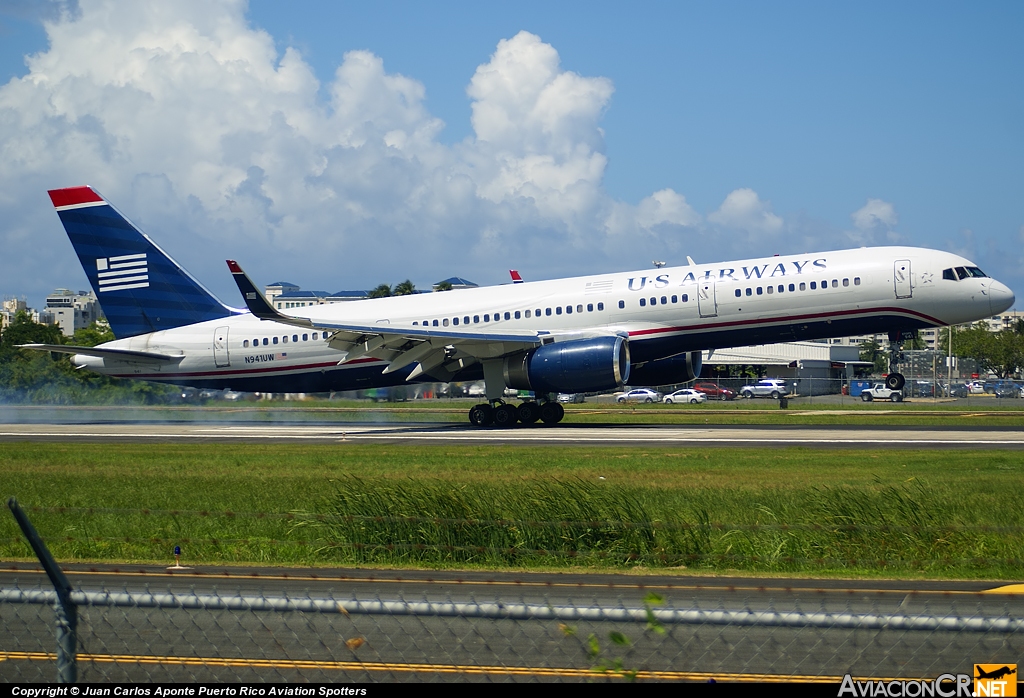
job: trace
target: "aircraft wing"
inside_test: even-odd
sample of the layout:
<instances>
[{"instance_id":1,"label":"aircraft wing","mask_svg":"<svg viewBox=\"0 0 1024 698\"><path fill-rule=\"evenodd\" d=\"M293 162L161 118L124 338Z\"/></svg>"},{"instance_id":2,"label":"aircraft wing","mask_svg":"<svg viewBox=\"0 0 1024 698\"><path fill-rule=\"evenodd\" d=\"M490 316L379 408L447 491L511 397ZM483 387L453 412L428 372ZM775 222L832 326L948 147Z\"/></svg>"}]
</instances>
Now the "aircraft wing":
<instances>
[{"instance_id":1,"label":"aircraft wing","mask_svg":"<svg viewBox=\"0 0 1024 698\"><path fill-rule=\"evenodd\" d=\"M109 348L91 347L68 345L36 344L16 345L21 348L60 353L74 354L127 361L151 363L161 363L173 361L179 361L184 358L184 354L172 355L158 353Z\"/></svg>"},{"instance_id":2,"label":"aircraft wing","mask_svg":"<svg viewBox=\"0 0 1024 698\"><path fill-rule=\"evenodd\" d=\"M249 310L258 318L303 328L325 330L331 333L330 346L344 353L341 363L368 356L390 362L384 373L391 373L413 364L418 364L407 379L411 380L426 373L441 380L446 380L463 368L482 359L497 358L556 340L549 332L529 330L461 330L455 327L406 326L387 324L364 325L330 321L287 315L274 308L235 261L228 259L227 264Z\"/></svg>"}]
</instances>

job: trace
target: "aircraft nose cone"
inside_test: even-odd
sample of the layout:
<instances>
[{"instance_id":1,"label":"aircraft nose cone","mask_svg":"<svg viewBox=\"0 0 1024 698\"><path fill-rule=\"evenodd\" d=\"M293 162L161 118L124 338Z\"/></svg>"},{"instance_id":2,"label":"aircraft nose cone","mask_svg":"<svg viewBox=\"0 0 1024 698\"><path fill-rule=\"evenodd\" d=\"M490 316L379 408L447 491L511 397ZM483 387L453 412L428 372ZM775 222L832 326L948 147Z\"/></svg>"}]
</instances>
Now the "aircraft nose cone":
<instances>
[{"instance_id":1,"label":"aircraft nose cone","mask_svg":"<svg viewBox=\"0 0 1024 698\"><path fill-rule=\"evenodd\" d=\"M991 312L994 315L1001 313L1014 305L1015 301L1015 295L1007 286L997 281L992 280L989 291Z\"/></svg>"}]
</instances>

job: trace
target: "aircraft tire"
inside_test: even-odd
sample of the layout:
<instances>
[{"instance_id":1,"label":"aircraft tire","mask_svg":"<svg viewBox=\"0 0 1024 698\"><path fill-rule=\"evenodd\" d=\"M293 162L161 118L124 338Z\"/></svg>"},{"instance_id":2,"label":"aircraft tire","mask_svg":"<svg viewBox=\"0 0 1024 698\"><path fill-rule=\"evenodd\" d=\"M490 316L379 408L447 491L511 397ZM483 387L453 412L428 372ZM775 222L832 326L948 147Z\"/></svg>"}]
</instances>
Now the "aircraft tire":
<instances>
[{"instance_id":1,"label":"aircraft tire","mask_svg":"<svg viewBox=\"0 0 1024 698\"><path fill-rule=\"evenodd\" d=\"M532 424L540 419L540 407L536 402L528 401L519 405L517 412L519 421L524 424Z\"/></svg>"},{"instance_id":2,"label":"aircraft tire","mask_svg":"<svg viewBox=\"0 0 1024 698\"><path fill-rule=\"evenodd\" d=\"M564 415L564 410L558 403L548 402L540 406L540 418L545 424L550 425L558 423Z\"/></svg>"},{"instance_id":3,"label":"aircraft tire","mask_svg":"<svg viewBox=\"0 0 1024 698\"><path fill-rule=\"evenodd\" d=\"M886 387L892 390L902 390L905 384L905 377L899 373L891 373L885 378Z\"/></svg>"},{"instance_id":4,"label":"aircraft tire","mask_svg":"<svg viewBox=\"0 0 1024 698\"><path fill-rule=\"evenodd\" d=\"M493 408L487 404L478 404L469 410L469 417L470 421L474 426L481 427L489 426L493 420Z\"/></svg>"},{"instance_id":5,"label":"aircraft tire","mask_svg":"<svg viewBox=\"0 0 1024 698\"><path fill-rule=\"evenodd\" d=\"M509 404L503 404L494 409L493 418L494 425L501 428L509 428L514 426L518 421L518 412L516 406Z\"/></svg>"}]
</instances>

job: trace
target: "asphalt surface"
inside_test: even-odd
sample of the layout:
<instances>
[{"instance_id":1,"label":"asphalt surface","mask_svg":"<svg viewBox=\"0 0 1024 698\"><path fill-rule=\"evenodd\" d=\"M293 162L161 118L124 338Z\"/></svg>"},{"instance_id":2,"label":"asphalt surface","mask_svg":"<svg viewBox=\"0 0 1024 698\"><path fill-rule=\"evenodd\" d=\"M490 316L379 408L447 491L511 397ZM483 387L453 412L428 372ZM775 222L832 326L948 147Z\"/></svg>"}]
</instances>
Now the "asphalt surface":
<instances>
[{"instance_id":1,"label":"asphalt surface","mask_svg":"<svg viewBox=\"0 0 1024 698\"><path fill-rule=\"evenodd\" d=\"M85 590L121 590L246 597L329 598L341 603L380 601L467 603L469 611L457 613L358 613L88 606L80 608L80 675L83 680L156 681L287 681L388 680L579 681L594 677L593 668L601 664L639 670L643 680L766 680L788 677L837 681L846 671L862 677L933 677L945 671L970 671L973 662L1016 662L1024 647L1020 632L979 632L947 629L853 628L838 623L822 627L704 622L666 624L656 631L645 622L594 621L583 617L564 623L548 618L475 618L472 611L494 601L505 607L522 603L554 609L641 608L650 591L663 598L651 608L790 612L903 616L1017 618L1024 616L1024 588L980 582L874 581L461 572L432 572L342 569L217 568L170 571L155 567L70 565L66 571L74 587ZM0 645L0 680L53 680L53 610L46 605L0 604L5 635ZM0 572L0 587L28 589L48 586L37 566L7 564ZM620 632L620 645L609 639Z\"/></svg>"},{"instance_id":2,"label":"asphalt surface","mask_svg":"<svg viewBox=\"0 0 1024 698\"><path fill-rule=\"evenodd\" d=\"M396 425L360 423L303 424L161 423L120 422L101 424L0 424L0 443L13 441L115 443L202 442L295 443L367 443L518 444L655 445L730 447L804 446L826 448L918 448L1024 449L1024 431L1014 428L943 428L839 426L699 426L567 424L499 429L479 429L467 425L443 423L423 423Z\"/></svg>"}]
</instances>

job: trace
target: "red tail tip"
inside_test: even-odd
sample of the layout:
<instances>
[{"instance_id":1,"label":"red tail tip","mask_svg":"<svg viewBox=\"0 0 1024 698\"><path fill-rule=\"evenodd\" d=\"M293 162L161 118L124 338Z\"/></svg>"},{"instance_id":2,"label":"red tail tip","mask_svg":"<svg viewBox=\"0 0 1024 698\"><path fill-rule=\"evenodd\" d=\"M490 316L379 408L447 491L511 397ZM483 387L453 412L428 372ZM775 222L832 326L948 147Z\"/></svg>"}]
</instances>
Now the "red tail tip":
<instances>
[{"instance_id":1,"label":"red tail tip","mask_svg":"<svg viewBox=\"0 0 1024 698\"><path fill-rule=\"evenodd\" d=\"M236 261L232 260L226 260L229 270L233 273L243 273L241 268Z\"/></svg>"},{"instance_id":2,"label":"red tail tip","mask_svg":"<svg viewBox=\"0 0 1024 698\"><path fill-rule=\"evenodd\" d=\"M103 200L90 186L78 186L77 187L49 190L48 193L55 208L88 203L102 202Z\"/></svg>"}]
</instances>

